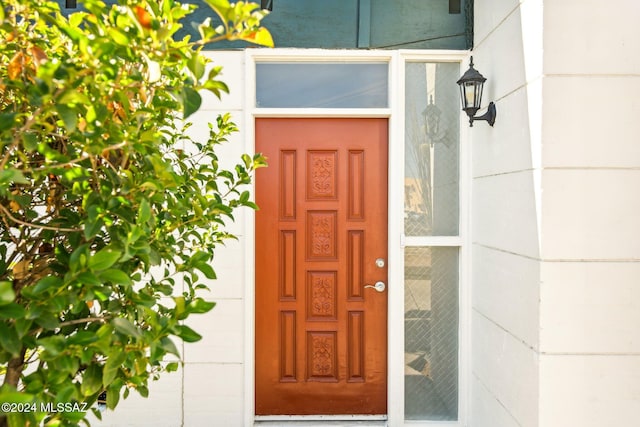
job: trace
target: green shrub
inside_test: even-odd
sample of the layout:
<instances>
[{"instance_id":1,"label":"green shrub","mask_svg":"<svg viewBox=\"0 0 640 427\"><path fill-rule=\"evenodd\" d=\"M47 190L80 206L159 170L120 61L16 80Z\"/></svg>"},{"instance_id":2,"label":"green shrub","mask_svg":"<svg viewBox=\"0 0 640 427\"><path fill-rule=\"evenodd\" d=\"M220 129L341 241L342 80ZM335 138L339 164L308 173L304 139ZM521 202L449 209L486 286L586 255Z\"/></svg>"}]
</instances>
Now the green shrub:
<instances>
[{"instance_id":1,"label":"green shrub","mask_svg":"<svg viewBox=\"0 0 640 427\"><path fill-rule=\"evenodd\" d=\"M64 17L55 3L42 0L4 0L0 12L0 294L0 402L31 404L36 411L0 413L0 425L75 425L86 420L84 411L49 411L55 404L75 402L92 406L101 392L107 391L107 407L112 408L133 389L147 397L148 383L162 372L178 369L178 364L163 361L168 354L179 356L175 338L191 343L201 336L183 322L190 315L210 311L215 304L197 295L205 287L200 277L216 278L210 265L216 245L233 236L224 229L237 207L256 208L246 188L255 169L264 165L264 157L244 155L232 171L220 168L215 150L236 128L225 114L211 125L208 141L191 141L185 134L188 117L200 108L202 89L220 96L228 87L216 77L221 69L211 65L201 51L205 44L224 39L238 39L271 46L270 32L259 26L264 13L253 3L206 0L218 25L208 20L199 26L201 40L176 40L174 36L194 7L173 1L122 0L112 8L97 0L84 1L83 10Z\"/></svg>"}]
</instances>

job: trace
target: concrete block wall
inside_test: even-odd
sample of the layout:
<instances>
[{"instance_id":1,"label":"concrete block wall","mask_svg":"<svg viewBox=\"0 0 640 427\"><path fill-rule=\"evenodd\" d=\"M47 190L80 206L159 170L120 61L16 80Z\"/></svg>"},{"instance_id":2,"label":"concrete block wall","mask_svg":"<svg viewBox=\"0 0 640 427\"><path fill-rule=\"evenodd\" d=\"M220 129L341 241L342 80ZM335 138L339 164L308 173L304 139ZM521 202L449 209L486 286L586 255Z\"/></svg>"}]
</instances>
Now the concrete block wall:
<instances>
[{"instance_id":1,"label":"concrete block wall","mask_svg":"<svg viewBox=\"0 0 640 427\"><path fill-rule=\"evenodd\" d=\"M195 315L188 320L189 325L204 337L198 343L185 343L180 345L184 366L178 371L166 375L151 385L149 398L145 399L132 392L129 398L121 401L116 410L103 412L103 421L93 421L92 425L103 427L147 427L151 425L162 427L192 426L223 427L242 426L244 422L244 393L245 269L244 263L246 246L245 231L245 217L247 211L235 213L236 221L227 228L238 237L238 241L230 240L216 251L213 265L218 278L208 282L211 292L206 297L218 304L212 311L203 315ZM211 54L214 64L224 66L220 77L230 88L230 94L224 95L221 102L213 94L203 93L203 108L189 119L193 124L189 131L191 138L207 141L209 132L208 122L215 123L217 115L229 112L241 131L230 137L228 143L220 146L218 150L222 167L232 168L246 150L242 130L244 126L244 51L220 51Z\"/></svg>"},{"instance_id":2,"label":"concrete block wall","mask_svg":"<svg viewBox=\"0 0 640 427\"><path fill-rule=\"evenodd\" d=\"M479 0L475 6L475 64L488 79L486 101L495 100L499 115L494 129L481 123L473 128L473 354L470 426L477 427L538 426L542 427L587 426L635 426L640 408L640 327L640 220L640 146L637 136L640 130L640 61L635 53L640 47L640 30L634 23L640 15L640 3L634 0L609 2L573 0Z\"/></svg>"}]
</instances>

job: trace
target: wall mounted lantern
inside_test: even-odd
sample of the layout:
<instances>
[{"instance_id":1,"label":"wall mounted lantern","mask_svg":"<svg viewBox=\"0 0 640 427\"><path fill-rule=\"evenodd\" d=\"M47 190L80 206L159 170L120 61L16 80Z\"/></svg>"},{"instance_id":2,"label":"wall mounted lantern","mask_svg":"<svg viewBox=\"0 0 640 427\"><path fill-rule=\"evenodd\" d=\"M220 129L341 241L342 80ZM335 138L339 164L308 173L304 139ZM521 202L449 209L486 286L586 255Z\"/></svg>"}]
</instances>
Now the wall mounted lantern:
<instances>
[{"instance_id":1,"label":"wall mounted lantern","mask_svg":"<svg viewBox=\"0 0 640 427\"><path fill-rule=\"evenodd\" d=\"M493 126L496 118L496 108L494 103L490 102L486 113L480 117L475 117L476 112L480 109L484 83L487 79L473 68L473 57L471 57L469 68L457 82L460 87L462 110L465 111L469 118L470 128L475 120L484 120L488 122L490 126Z\"/></svg>"}]
</instances>

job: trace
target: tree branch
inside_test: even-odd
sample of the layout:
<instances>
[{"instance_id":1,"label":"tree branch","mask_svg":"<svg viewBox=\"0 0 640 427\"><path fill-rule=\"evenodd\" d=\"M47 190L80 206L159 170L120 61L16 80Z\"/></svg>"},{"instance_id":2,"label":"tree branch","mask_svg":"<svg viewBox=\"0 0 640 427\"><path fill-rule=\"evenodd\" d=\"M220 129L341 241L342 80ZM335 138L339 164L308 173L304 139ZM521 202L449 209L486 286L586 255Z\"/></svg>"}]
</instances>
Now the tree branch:
<instances>
[{"instance_id":1,"label":"tree branch","mask_svg":"<svg viewBox=\"0 0 640 427\"><path fill-rule=\"evenodd\" d=\"M108 315L100 317L90 317L78 319L71 320L58 324L57 328L59 328L86 323L101 322L103 323L112 318L111 316ZM34 335L34 336L44 331L44 328L41 327L36 329L29 332L29 334Z\"/></svg>"},{"instance_id":2,"label":"tree branch","mask_svg":"<svg viewBox=\"0 0 640 427\"><path fill-rule=\"evenodd\" d=\"M0 209L9 219L15 223L29 227L55 231L68 232L78 232L83 230L79 228L72 228L56 227L39 224L32 223L20 220L14 217L4 206L0 205Z\"/></svg>"},{"instance_id":3,"label":"tree branch","mask_svg":"<svg viewBox=\"0 0 640 427\"><path fill-rule=\"evenodd\" d=\"M111 319L111 316L106 315L108 316L96 317L90 317L72 320L60 323L57 327L62 327L80 324L86 323L101 322L105 322L110 319Z\"/></svg>"}]
</instances>

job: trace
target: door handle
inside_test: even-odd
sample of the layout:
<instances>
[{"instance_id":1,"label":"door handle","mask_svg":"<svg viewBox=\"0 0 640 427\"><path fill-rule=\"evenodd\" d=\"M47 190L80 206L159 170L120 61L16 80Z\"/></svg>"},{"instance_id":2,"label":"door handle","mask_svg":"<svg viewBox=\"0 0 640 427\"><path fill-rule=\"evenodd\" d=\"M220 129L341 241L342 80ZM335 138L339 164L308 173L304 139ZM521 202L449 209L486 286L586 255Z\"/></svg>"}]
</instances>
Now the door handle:
<instances>
[{"instance_id":1,"label":"door handle","mask_svg":"<svg viewBox=\"0 0 640 427\"><path fill-rule=\"evenodd\" d=\"M379 281L372 285L366 285L363 287L368 288L372 288L376 290L378 292L384 292L384 291L386 288L385 282Z\"/></svg>"}]
</instances>

